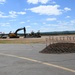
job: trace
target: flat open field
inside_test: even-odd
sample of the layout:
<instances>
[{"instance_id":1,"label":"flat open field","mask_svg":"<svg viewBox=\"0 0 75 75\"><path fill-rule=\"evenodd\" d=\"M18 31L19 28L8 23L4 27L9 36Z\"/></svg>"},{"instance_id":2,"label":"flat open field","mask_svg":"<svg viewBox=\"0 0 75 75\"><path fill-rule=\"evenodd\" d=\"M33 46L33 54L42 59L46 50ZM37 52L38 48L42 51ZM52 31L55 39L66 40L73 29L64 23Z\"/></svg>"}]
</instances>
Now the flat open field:
<instances>
[{"instance_id":1,"label":"flat open field","mask_svg":"<svg viewBox=\"0 0 75 75\"><path fill-rule=\"evenodd\" d=\"M8 44L6 43L11 44L22 44L35 43L41 43L41 44L45 43L43 44L48 43L54 42L58 42L62 41L60 42L65 41L63 42L67 41L74 42L75 40L75 35L59 35L55 36L43 36L40 38L22 38L24 37L16 38L8 38L4 39L0 38L0 44Z\"/></svg>"}]
</instances>

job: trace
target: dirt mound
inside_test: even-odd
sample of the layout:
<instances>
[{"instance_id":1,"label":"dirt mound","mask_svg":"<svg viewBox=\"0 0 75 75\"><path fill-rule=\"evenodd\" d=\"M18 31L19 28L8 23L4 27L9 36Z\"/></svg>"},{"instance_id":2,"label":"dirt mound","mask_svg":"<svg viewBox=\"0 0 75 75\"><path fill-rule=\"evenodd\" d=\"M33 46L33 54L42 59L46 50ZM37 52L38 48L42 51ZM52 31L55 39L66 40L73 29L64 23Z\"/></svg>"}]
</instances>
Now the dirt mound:
<instances>
[{"instance_id":1,"label":"dirt mound","mask_svg":"<svg viewBox=\"0 0 75 75\"><path fill-rule=\"evenodd\" d=\"M68 53L75 53L75 43L54 43L56 44L51 44L41 51L39 52L42 53L55 54Z\"/></svg>"}]
</instances>

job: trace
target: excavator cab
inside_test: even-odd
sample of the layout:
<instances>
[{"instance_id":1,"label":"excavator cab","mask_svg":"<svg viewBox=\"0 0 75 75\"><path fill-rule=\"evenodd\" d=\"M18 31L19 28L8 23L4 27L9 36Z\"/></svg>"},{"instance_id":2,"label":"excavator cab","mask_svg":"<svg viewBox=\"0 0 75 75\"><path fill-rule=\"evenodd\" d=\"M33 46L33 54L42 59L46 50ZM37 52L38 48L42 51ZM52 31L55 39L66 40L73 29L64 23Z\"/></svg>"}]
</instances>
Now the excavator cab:
<instances>
[{"instance_id":1,"label":"excavator cab","mask_svg":"<svg viewBox=\"0 0 75 75\"><path fill-rule=\"evenodd\" d=\"M26 38L26 28L24 27L25 28L20 28L15 31L15 33L11 33L11 31L8 36L10 37L8 38L19 38L18 33L18 31L23 30L24 30L24 38Z\"/></svg>"}]
</instances>

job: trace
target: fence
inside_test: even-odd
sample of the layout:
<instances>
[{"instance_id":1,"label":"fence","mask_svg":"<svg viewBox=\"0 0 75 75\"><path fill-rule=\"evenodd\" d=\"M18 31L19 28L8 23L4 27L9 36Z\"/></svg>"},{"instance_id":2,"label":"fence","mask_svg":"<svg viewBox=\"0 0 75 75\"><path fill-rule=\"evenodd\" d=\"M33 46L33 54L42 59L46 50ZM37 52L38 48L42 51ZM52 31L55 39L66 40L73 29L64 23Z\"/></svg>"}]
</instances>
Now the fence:
<instances>
[{"instance_id":1,"label":"fence","mask_svg":"<svg viewBox=\"0 0 75 75\"><path fill-rule=\"evenodd\" d=\"M50 37L46 38L46 46L50 44L57 43L74 43L75 41L75 36L48 36Z\"/></svg>"}]
</instances>

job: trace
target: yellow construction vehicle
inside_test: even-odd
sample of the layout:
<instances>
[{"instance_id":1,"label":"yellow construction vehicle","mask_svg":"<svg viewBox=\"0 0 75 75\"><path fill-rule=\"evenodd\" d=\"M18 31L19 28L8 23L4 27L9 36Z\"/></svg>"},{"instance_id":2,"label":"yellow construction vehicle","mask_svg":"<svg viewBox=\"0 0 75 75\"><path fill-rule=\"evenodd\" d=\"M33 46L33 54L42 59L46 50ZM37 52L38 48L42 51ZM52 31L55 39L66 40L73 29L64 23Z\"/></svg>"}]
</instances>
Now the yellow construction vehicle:
<instances>
[{"instance_id":1,"label":"yellow construction vehicle","mask_svg":"<svg viewBox=\"0 0 75 75\"><path fill-rule=\"evenodd\" d=\"M24 38L26 38L26 28L24 27L25 28L20 28L15 31L15 33L11 33L11 32L8 34L9 38L19 38L18 33L18 31L23 30L24 30Z\"/></svg>"}]
</instances>

